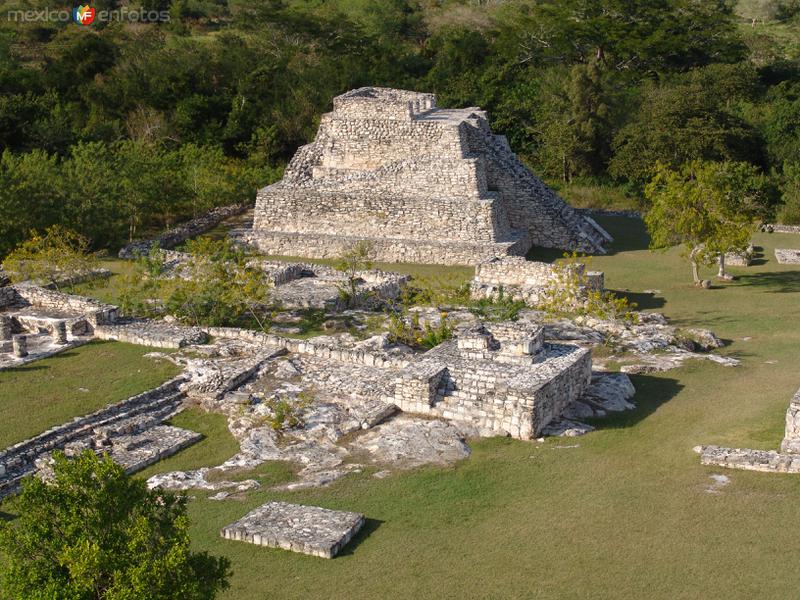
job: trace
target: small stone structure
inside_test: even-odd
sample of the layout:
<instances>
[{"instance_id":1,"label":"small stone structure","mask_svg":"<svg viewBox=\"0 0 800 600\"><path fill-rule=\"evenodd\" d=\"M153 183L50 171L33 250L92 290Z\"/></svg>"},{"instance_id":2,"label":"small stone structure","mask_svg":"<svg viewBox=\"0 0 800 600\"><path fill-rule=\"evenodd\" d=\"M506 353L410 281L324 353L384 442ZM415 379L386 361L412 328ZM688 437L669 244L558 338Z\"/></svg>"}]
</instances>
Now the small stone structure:
<instances>
[{"instance_id":1,"label":"small stone structure","mask_svg":"<svg viewBox=\"0 0 800 600\"><path fill-rule=\"evenodd\" d=\"M506 137L491 133L485 113L479 109L439 109L432 94L367 86L333 98L334 111L323 116L314 142L297 150L281 181L258 192L253 228L244 238L266 253L294 256L336 257L357 240L370 240L377 260L445 264L472 264L496 256L525 254L532 245L601 254L611 238L591 217L579 215L522 164L509 147Z\"/></svg>"},{"instance_id":2,"label":"small stone structure","mask_svg":"<svg viewBox=\"0 0 800 600\"><path fill-rule=\"evenodd\" d=\"M775 249L775 255L778 262L782 264L800 264L800 249Z\"/></svg>"},{"instance_id":3,"label":"small stone structure","mask_svg":"<svg viewBox=\"0 0 800 600\"><path fill-rule=\"evenodd\" d=\"M712 445L695 447L695 451L701 455L701 463L737 469L767 472L794 473L800 473L800 389L793 397L786 412L785 425L785 435L781 445L781 452L773 451L721 447Z\"/></svg>"},{"instance_id":4,"label":"small stone structure","mask_svg":"<svg viewBox=\"0 0 800 600\"><path fill-rule=\"evenodd\" d=\"M439 345L401 371L395 385L394 402L401 410L470 423L482 431L525 439L536 437L550 421L560 416L565 408L583 394L591 376L591 351L574 346L544 344L542 326L521 327L496 324L490 333L483 325L460 334L457 339Z\"/></svg>"},{"instance_id":5,"label":"small stone structure","mask_svg":"<svg viewBox=\"0 0 800 600\"><path fill-rule=\"evenodd\" d=\"M365 519L362 514L351 512L336 511L318 507L293 504L282 502L268 502L234 523L223 528L220 533L226 539L243 541L258 545L284 549L325 558L333 558L353 537L364 525Z\"/></svg>"},{"instance_id":6,"label":"small stone structure","mask_svg":"<svg viewBox=\"0 0 800 600\"><path fill-rule=\"evenodd\" d=\"M97 329L117 322L118 309L114 305L107 305L90 298L67 294L26 283L0 288L0 368L13 367L57 353L90 340ZM7 341L13 337L12 342Z\"/></svg>"},{"instance_id":7,"label":"small stone structure","mask_svg":"<svg viewBox=\"0 0 800 600\"><path fill-rule=\"evenodd\" d=\"M475 298L496 298L501 290L505 296L534 305L540 301L544 292L558 284L563 275L559 269L548 263L526 260L522 257L495 258L479 263L476 267L475 275L470 285L471 295ZM596 271L585 271L585 265L578 263L565 268L576 269L584 282L584 288L576 291L581 295L589 290L604 291L604 273Z\"/></svg>"}]
</instances>

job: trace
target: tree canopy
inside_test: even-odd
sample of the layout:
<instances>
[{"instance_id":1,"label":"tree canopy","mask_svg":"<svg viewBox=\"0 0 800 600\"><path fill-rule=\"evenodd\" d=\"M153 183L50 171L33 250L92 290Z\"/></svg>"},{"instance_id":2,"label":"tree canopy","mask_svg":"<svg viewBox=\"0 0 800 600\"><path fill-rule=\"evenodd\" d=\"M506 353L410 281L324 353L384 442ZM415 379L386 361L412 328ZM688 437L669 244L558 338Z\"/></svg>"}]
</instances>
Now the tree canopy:
<instances>
[{"instance_id":1,"label":"tree canopy","mask_svg":"<svg viewBox=\"0 0 800 600\"><path fill-rule=\"evenodd\" d=\"M88 450L74 459L55 453L52 480L45 482L35 477L27 478L12 506L18 518L0 525L0 549L4 556L0 563L2 578L0 597L9 599L132 600L212 600L227 584L230 568L227 559L190 551L186 498L159 489L148 490L145 481L131 477L107 456L100 458Z\"/></svg>"},{"instance_id":2,"label":"tree canopy","mask_svg":"<svg viewBox=\"0 0 800 600\"><path fill-rule=\"evenodd\" d=\"M750 242L753 220L765 211L774 200L775 191L767 178L754 167L746 163L690 161L677 169L658 163L652 178L645 188L645 194L652 206L644 218L651 236L651 249L662 249L676 245L683 245L685 254L691 263L694 282L700 282L699 267L703 264L710 264L726 253L744 251Z\"/></svg>"}]
</instances>

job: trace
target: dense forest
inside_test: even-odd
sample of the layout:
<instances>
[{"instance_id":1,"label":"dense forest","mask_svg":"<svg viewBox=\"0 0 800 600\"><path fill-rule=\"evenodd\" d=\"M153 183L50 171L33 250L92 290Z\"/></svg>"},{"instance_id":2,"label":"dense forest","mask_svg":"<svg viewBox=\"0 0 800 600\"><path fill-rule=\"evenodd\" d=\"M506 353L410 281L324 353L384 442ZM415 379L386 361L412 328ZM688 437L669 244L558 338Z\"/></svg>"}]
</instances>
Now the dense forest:
<instances>
[{"instance_id":1,"label":"dense forest","mask_svg":"<svg viewBox=\"0 0 800 600\"><path fill-rule=\"evenodd\" d=\"M169 15L160 22L142 23L123 18L84 26L72 22L4 19L0 35L0 258L35 229L61 222L88 237L96 248L114 248L133 238L214 206L252 198L257 188L277 179L296 148L313 137L320 114L330 109L332 96L362 85L377 85L436 92L441 106L480 106L488 110L494 130L505 133L523 160L574 203L641 208L642 190L658 163L676 168L693 159L742 161L756 166L775 186L773 218L800 223L800 0L727 1L705 0L142 0L142 5L100 0L91 4L97 11L136 7ZM2 2L4 11L44 9L52 5L44 0Z\"/></svg>"}]
</instances>

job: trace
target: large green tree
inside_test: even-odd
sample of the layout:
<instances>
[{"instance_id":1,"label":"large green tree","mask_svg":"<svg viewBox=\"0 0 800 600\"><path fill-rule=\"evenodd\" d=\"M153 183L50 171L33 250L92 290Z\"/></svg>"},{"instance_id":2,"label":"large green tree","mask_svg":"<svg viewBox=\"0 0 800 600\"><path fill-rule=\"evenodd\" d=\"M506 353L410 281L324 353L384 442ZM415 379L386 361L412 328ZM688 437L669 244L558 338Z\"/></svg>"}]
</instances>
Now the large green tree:
<instances>
[{"instance_id":1,"label":"large green tree","mask_svg":"<svg viewBox=\"0 0 800 600\"><path fill-rule=\"evenodd\" d=\"M11 504L19 518L0 525L1 577L0 597L9 599L50 600L210 600L227 587L230 569L228 560L190 550L186 498L158 489L149 491L145 481L131 477L108 457L99 458L90 450L72 459L56 453L52 480L47 482L32 476L23 482L22 492Z\"/></svg>"},{"instance_id":2,"label":"large green tree","mask_svg":"<svg viewBox=\"0 0 800 600\"><path fill-rule=\"evenodd\" d=\"M663 164L657 164L653 177L645 188L645 194L651 206L644 219L651 237L651 249L662 249L681 244L690 263L695 284L701 283L700 267L720 260L726 253L744 251L750 242L753 220L771 207L775 199L775 191L768 179L753 166L746 163L692 161L675 170ZM720 272L724 274L724 262L720 262Z\"/></svg>"},{"instance_id":3,"label":"large green tree","mask_svg":"<svg viewBox=\"0 0 800 600\"><path fill-rule=\"evenodd\" d=\"M649 178L652 166L659 161L672 167L694 160L763 162L760 135L734 109L733 102L746 98L753 93L755 74L746 66L716 66L696 71L676 80L646 85L640 108L631 121L616 134L613 141L614 153L609 170L616 177L643 182Z\"/></svg>"}]
</instances>

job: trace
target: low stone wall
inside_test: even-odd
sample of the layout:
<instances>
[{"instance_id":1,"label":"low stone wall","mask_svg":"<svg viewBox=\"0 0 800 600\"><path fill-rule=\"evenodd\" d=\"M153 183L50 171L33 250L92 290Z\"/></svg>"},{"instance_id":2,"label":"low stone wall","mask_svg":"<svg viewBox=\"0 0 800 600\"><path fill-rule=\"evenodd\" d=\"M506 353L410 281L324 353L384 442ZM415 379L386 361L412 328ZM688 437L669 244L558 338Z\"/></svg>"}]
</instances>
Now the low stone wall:
<instances>
[{"instance_id":1,"label":"low stone wall","mask_svg":"<svg viewBox=\"0 0 800 600\"><path fill-rule=\"evenodd\" d=\"M115 404L110 404L99 410L62 425L56 426L34 437L0 451L0 498L16 492L21 479L35 470L34 462L43 455L63 448L68 444L91 434L99 428L113 428L114 424L142 413L161 410L164 419L176 409L184 395L180 387L186 380L184 376L179 376L158 387Z\"/></svg>"},{"instance_id":2,"label":"low stone wall","mask_svg":"<svg viewBox=\"0 0 800 600\"><path fill-rule=\"evenodd\" d=\"M122 248L119 252L119 257L125 259L132 259L139 255L147 254L154 245L164 249L171 249L189 239L206 232L216 226L222 221L231 217L242 213L250 207L246 204L235 204L222 207L217 207L202 215L165 232L154 239L134 242Z\"/></svg>"},{"instance_id":3,"label":"low stone wall","mask_svg":"<svg viewBox=\"0 0 800 600\"><path fill-rule=\"evenodd\" d=\"M177 349L190 345L203 344L207 341L208 337L202 329L198 328L160 321L146 320L128 320L111 324L97 327L94 334L98 339L107 340L112 340L146 346Z\"/></svg>"},{"instance_id":4,"label":"low stone wall","mask_svg":"<svg viewBox=\"0 0 800 600\"><path fill-rule=\"evenodd\" d=\"M521 300L529 304L534 305L539 302L544 291L558 282L561 275L552 264L527 260L523 257L505 257L484 261L476 266L476 272L471 284L471 295L476 298L493 298L499 295L500 291L516 300ZM573 266L585 280L585 290L604 291L604 273L596 271L585 272L585 265L578 263Z\"/></svg>"},{"instance_id":5,"label":"low stone wall","mask_svg":"<svg viewBox=\"0 0 800 600\"><path fill-rule=\"evenodd\" d=\"M800 234L800 225L767 224L762 226L762 230L769 232L781 233L785 233Z\"/></svg>"},{"instance_id":6,"label":"low stone wall","mask_svg":"<svg viewBox=\"0 0 800 600\"><path fill-rule=\"evenodd\" d=\"M744 470L779 473L800 473L800 454L786 454L773 451L733 448L728 448L716 446L703 446L695 449L701 454L701 464Z\"/></svg>"},{"instance_id":7,"label":"low stone wall","mask_svg":"<svg viewBox=\"0 0 800 600\"><path fill-rule=\"evenodd\" d=\"M361 349L348 349L312 340L301 340L288 338L272 334L235 328L221 327L210 327L205 330L213 337L233 339L240 339L251 342L280 347L290 352L325 359L380 368L402 368L409 364L409 360Z\"/></svg>"},{"instance_id":8,"label":"low stone wall","mask_svg":"<svg viewBox=\"0 0 800 600\"><path fill-rule=\"evenodd\" d=\"M12 286L18 297L27 304L41 309L65 313L72 313L82 315L91 321L93 325L99 325L113 323L117 320L118 308L112 305L108 305L91 298L63 293L28 284L21 284Z\"/></svg>"},{"instance_id":9,"label":"low stone wall","mask_svg":"<svg viewBox=\"0 0 800 600\"><path fill-rule=\"evenodd\" d=\"M800 453L800 388L792 398L786 412L785 421L785 435L781 445L781 452Z\"/></svg>"}]
</instances>

